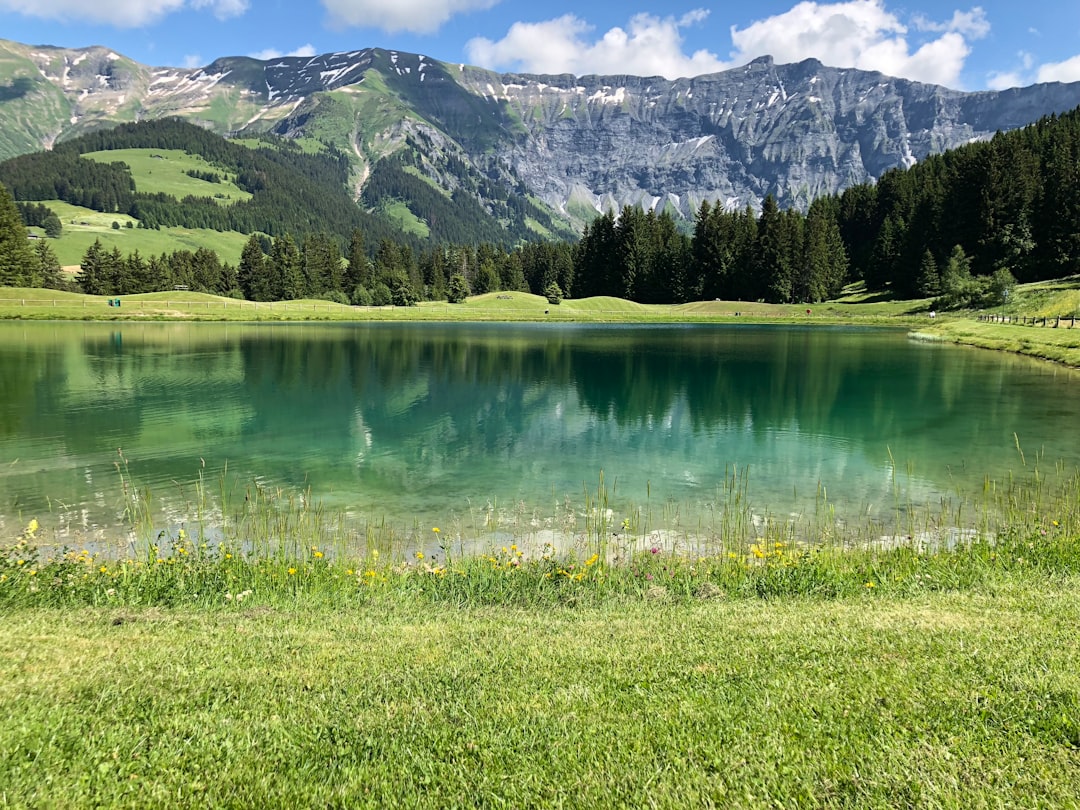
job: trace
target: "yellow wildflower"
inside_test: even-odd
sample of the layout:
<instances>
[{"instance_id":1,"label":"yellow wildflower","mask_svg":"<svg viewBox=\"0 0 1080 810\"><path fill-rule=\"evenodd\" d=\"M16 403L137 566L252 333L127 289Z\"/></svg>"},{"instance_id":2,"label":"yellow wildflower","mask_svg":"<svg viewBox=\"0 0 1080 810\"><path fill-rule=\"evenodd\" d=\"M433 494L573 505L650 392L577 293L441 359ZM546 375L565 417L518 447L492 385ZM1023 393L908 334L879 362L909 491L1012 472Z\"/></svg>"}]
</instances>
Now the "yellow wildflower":
<instances>
[{"instance_id":1,"label":"yellow wildflower","mask_svg":"<svg viewBox=\"0 0 1080 810\"><path fill-rule=\"evenodd\" d=\"M434 532L432 533L438 534L440 533L440 529L437 527L433 527L432 531Z\"/></svg>"},{"instance_id":2,"label":"yellow wildflower","mask_svg":"<svg viewBox=\"0 0 1080 810\"><path fill-rule=\"evenodd\" d=\"M294 567L290 567L288 570L288 575L293 576L297 573L297 569Z\"/></svg>"},{"instance_id":3,"label":"yellow wildflower","mask_svg":"<svg viewBox=\"0 0 1080 810\"><path fill-rule=\"evenodd\" d=\"M39 524L36 518L35 519L31 519L27 526L25 534L30 537L34 537L35 534L39 528Z\"/></svg>"}]
</instances>

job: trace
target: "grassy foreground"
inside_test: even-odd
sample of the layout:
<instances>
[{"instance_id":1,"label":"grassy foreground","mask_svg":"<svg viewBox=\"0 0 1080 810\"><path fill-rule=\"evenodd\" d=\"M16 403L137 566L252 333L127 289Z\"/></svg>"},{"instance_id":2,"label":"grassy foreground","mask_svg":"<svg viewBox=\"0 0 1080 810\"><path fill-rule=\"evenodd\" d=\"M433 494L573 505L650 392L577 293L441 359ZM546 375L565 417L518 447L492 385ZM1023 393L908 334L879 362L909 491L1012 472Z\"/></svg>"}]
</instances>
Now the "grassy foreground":
<instances>
[{"instance_id":1,"label":"grassy foreground","mask_svg":"<svg viewBox=\"0 0 1080 810\"><path fill-rule=\"evenodd\" d=\"M916 597L683 603L635 602L537 612L510 608L442 608L406 603L337 606L302 604L210 610L19 610L5 614L0 650L0 701L7 719L0 731L3 806L662 807L1075 807L1080 793L1080 693L1077 578L1055 581L1011 581L980 593L930 593Z\"/></svg>"},{"instance_id":2,"label":"grassy foreground","mask_svg":"<svg viewBox=\"0 0 1080 810\"><path fill-rule=\"evenodd\" d=\"M361 559L338 558L315 547L294 553L217 548L180 535L131 560L104 560L78 550L43 559L34 547L35 522L0 557L0 710L0 806L669 807L1076 807L1080 789L1080 602L1080 526L1071 500L1057 518L943 551L909 546L856 550L771 543L702 558L650 547L615 563L584 547L529 555L512 546L461 560L415 551L407 559L371 548Z\"/></svg>"}]
</instances>

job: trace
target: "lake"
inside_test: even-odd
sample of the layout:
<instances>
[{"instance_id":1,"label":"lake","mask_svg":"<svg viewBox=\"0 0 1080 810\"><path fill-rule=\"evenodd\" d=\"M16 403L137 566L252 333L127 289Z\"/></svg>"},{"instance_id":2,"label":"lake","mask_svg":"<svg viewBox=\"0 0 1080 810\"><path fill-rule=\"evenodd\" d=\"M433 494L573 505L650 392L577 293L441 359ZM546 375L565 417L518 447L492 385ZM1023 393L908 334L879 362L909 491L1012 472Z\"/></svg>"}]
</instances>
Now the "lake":
<instances>
[{"instance_id":1,"label":"lake","mask_svg":"<svg viewBox=\"0 0 1080 810\"><path fill-rule=\"evenodd\" d=\"M446 526L468 514L509 512L534 522L552 514L556 503L583 506L603 480L616 521L635 506L688 526L722 504L734 476L759 514L807 513L827 502L842 518L886 520L899 502L917 509L982 486L984 479L1023 475L1037 463L1080 467L1080 374L1023 358L909 339L904 330L770 325L613 326L532 324L411 324L1 323L0 339L0 529L11 539L31 516L72 540L124 527L124 481L152 492L169 525L191 520L192 483L201 474L213 492L225 469L239 491L252 484L303 492L359 521L384 519L405 526Z\"/></svg>"}]
</instances>

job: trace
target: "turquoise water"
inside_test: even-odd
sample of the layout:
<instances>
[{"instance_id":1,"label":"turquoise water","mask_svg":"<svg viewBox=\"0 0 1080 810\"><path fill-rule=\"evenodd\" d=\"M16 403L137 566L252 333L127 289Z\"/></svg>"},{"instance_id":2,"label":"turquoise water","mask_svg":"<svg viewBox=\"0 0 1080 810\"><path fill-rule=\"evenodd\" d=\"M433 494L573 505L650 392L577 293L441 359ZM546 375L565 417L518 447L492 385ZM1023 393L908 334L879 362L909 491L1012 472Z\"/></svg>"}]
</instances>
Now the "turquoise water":
<instances>
[{"instance_id":1,"label":"turquoise water","mask_svg":"<svg viewBox=\"0 0 1080 810\"><path fill-rule=\"evenodd\" d=\"M917 507L1032 467L1037 456L1070 468L1080 465L1080 374L1046 365L984 351L910 341L902 330L783 326L659 326L391 324L309 325L0 323L0 508L10 536L30 516L76 533L123 525L122 472L181 521L199 473L213 485L226 468L234 481L302 491L354 517L420 525L447 525L455 515L492 508L543 516L567 501L583 507L585 491L595 493L602 472L616 514L641 504L688 524L715 505L734 471L747 480L754 509L780 515L811 510L825 497L841 517L887 514L899 500Z\"/></svg>"}]
</instances>

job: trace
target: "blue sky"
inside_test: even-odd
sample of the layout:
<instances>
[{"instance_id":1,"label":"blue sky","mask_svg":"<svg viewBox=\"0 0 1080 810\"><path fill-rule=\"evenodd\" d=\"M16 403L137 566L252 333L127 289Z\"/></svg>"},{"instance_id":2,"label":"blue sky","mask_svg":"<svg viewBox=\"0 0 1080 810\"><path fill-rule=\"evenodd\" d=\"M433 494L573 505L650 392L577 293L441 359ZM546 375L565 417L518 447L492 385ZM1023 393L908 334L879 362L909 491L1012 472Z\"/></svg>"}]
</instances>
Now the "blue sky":
<instances>
[{"instance_id":1,"label":"blue sky","mask_svg":"<svg viewBox=\"0 0 1080 810\"><path fill-rule=\"evenodd\" d=\"M978 5L956 5L935 0L850 0L830 3L765 0L699 0L572 2L550 0L540 3L509 0L97 0L0 0L0 38L29 43L76 47L103 44L138 61L157 66L201 66L222 55L246 55L269 58L376 47L421 53L447 62L464 62L503 71L689 76L735 67L766 53L783 63L814 57L830 65L878 70L893 75L969 90L997 89L1043 81L1080 81L1080 1L984 0Z\"/></svg>"}]
</instances>

